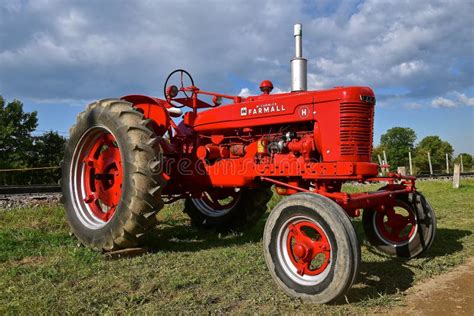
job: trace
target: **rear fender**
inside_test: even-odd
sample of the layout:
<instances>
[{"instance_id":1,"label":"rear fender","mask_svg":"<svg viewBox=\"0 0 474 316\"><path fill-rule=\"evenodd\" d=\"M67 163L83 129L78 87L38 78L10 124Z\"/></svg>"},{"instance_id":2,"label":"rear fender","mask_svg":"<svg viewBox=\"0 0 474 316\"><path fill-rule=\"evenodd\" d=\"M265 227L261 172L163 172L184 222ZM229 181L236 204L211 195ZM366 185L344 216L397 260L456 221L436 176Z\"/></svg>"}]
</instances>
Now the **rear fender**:
<instances>
[{"instance_id":1,"label":"rear fender","mask_svg":"<svg viewBox=\"0 0 474 316\"><path fill-rule=\"evenodd\" d=\"M133 103L134 107L144 114L145 118L151 120L156 124L153 124L153 128L155 132L158 136L164 135L169 128L170 124L170 116L165 105L165 101L155 98L149 96L141 95L128 95L121 98L123 100Z\"/></svg>"}]
</instances>

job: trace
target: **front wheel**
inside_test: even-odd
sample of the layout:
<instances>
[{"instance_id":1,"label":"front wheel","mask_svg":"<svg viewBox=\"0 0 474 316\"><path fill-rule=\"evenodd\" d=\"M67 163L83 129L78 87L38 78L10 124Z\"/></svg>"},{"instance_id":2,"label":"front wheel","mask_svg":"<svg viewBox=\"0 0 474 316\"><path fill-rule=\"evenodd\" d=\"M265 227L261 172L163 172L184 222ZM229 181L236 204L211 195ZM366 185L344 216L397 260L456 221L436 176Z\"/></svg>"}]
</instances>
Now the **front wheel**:
<instances>
[{"instance_id":1,"label":"front wheel","mask_svg":"<svg viewBox=\"0 0 474 316\"><path fill-rule=\"evenodd\" d=\"M286 198L275 207L268 218L264 233L264 243L265 261L273 278L277 283L288 295L316 303L326 303L334 301L345 293L354 281L358 272L360 260L360 247L353 226L342 208L330 199L315 194L299 193Z\"/></svg>"},{"instance_id":2,"label":"front wheel","mask_svg":"<svg viewBox=\"0 0 474 316\"><path fill-rule=\"evenodd\" d=\"M368 209L364 210L362 220L365 233L369 242L380 252L393 256L411 258L418 256L431 247L436 234L436 217L434 211L421 193L417 192L410 195L402 195L398 196L392 205L385 205L383 209L378 210L372 209Z\"/></svg>"}]
</instances>

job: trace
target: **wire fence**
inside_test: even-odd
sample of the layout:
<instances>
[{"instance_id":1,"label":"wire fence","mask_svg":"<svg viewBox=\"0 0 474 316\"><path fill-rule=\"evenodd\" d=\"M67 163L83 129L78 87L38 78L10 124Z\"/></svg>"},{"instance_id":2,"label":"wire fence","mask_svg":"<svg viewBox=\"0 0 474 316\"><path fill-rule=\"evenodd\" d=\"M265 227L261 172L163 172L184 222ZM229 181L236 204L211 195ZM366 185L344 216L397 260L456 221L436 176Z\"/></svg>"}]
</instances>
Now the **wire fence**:
<instances>
[{"instance_id":1,"label":"wire fence","mask_svg":"<svg viewBox=\"0 0 474 316\"><path fill-rule=\"evenodd\" d=\"M0 185L30 185L53 184L58 184L61 174L60 166L47 166L43 167L16 168L8 169L0 169Z\"/></svg>"},{"instance_id":2,"label":"wire fence","mask_svg":"<svg viewBox=\"0 0 474 316\"><path fill-rule=\"evenodd\" d=\"M456 158L452 157L452 154L446 153L444 157L441 161L438 157L435 163L432 163L432 157L428 151L424 162L420 164L420 159L418 159L418 166L417 167L412 159L412 153L408 151L408 162L404 165L397 165L392 163L384 150L381 154L377 154L378 162L381 167L380 173L383 174L389 171L388 166L392 171L396 171L402 169L404 174L418 176L448 174L452 174L454 171L455 165L458 165L460 169L460 173L469 173L474 170L470 159L468 164L463 164L463 155L460 155ZM425 167L420 167L419 165L424 165Z\"/></svg>"}]
</instances>

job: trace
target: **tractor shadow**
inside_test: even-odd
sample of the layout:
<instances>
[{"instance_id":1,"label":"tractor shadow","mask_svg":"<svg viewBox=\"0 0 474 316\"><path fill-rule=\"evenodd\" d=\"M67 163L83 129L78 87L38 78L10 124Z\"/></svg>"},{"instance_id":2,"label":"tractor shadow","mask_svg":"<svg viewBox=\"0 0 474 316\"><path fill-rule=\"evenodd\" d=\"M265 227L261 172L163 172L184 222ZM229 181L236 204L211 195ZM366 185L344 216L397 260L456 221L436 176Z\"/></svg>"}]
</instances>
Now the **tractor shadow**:
<instances>
[{"instance_id":1,"label":"tractor shadow","mask_svg":"<svg viewBox=\"0 0 474 316\"><path fill-rule=\"evenodd\" d=\"M425 253L418 258L411 261L404 259L391 257L376 253L383 261L370 262L364 261L364 255L362 255L362 259L359 276L356 282L343 298L336 302L337 305L349 302L354 303L380 297L381 294L396 294L405 291L413 286L415 274L413 270L418 269L422 270L426 264L437 257L449 255L462 251L464 249L461 239L472 234L470 231L454 229L440 228L439 227L436 238L431 248ZM362 229L360 223L354 223L360 239L365 244L367 243L361 234ZM369 245L368 250L375 253Z\"/></svg>"},{"instance_id":2,"label":"tractor shadow","mask_svg":"<svg viewBox=\"0 0 474 316\"><path fill-rule=\"evenodd\" d=\"M434 242L431 249L417 259L411 261L398 258L388 257L376 252L377 259L372 253L368 262L363 253L359 276L355 283L345 296L333 304L342 305L348 302L355 303L378 298L382 294L388 295L403 292L414 285L415 269L422 269L425 264L438 257L454 254L463 250L462 239L473 233L466 230L439 228ZM186 219L172 220L167 220L163 222L153 230L142 237L142 241L149 252L197 252L202 250L233 246L260 242L262 238L267 214L254 227L242 232L219 233L211 230L194 229ZM353 221L360 243L367 245L362 226L360 221ZM369 252L375 253L370 246L366 247Z\"/></svg>"},{"instance_id":3,"label":"tractor shadow","mask_svg":"<svg viewBox=\"0 0 474 316\"><path fill-rule=\"evenodd\" d=\"M215 248L232 246L258 242L262 239L267 214L255 225L244 231L218 232L214 230L202 229L192 227L187 219L172 220L168 219L142 237L142 244L151 252L167 251L176 252L192 252ZM430 250L420 257L429 259L437 257L447 255L461 251L463 247L460 239L471 234L470 231L454 229L440 228L439 227L435 241ZM388 270L394 270L404 264L409 265L409 261L401 259L385 256L388 261L375 263L362 263L361 272L378 271L375 267L369 267L365 265L375 265L388 266L385 268L381 269L381 274L385 274ZM364 234L362 226L360 221L354 221L354 226L361 243L367 244ZM395 272L395 276L399 277L399 272ZM378 255L384 257L384 255L376 253ZM368 249L372 252L370 245Z\"/></svg>"},{"instance_id":4,"label":"tractor shadow","mask_svg":"<svg viewBox=\"0 0 474 316\"><path fill-rule=\"evenodd\" d=\"M261 219L256 225L244 231L218 232L214 230L203 229L199 229L191 226L189 221L169 221L162 223L154 229L142 237L142 242L149 252L159 252L163 251L178 252L194 252L209 249L239 245L258 242L262 239L265 223L265 219Z\"/></svg>"}]
</instances>

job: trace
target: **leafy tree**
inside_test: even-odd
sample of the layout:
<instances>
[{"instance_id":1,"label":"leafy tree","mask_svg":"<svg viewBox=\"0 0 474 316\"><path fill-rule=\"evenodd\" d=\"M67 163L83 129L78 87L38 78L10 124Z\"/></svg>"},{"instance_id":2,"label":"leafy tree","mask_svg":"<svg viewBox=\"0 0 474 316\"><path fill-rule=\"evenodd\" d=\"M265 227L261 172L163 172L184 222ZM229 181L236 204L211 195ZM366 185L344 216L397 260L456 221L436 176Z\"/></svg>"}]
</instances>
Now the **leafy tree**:
<instances>
[{"instance_id":1,"label":"leafy tree","mask_svg":"<svg viewBox=\"0 0 474 316\"><path fill-rule=\"evenodd\" d=\"M380 145L374 152L380 154L385 150L387 157L388 162L391 170L395 170L399 167L409 165L408 152L413 151L416 138L416 134L414 130L410 128L399 127L390 128L386 133L381 136Z\"/></svg>"},{"instance_id":2,"label":"leafy tree","mask_svg":"<svg viewBox=\"0 0 474 316\"><path fill-rule=\"evenodd\" d=\"M30 165L33 166L45 167L50 166L59 166L64 154L64 150L66 139L58 134L57 132L49 131L40 136L35 136L32 148L31 160ZM60 177L60 170L59 169L43 170L35 172L34 182L38 183L56 183Z\"/></svg>"},{"instance_id":3,"label":"leafy tree","mask_svg":"<svg viewBox=\"0 0 474 316\"><path fill-rule=\"evenodd\" d=\"M27 166L29 159L28 152L32 145L33 140L31 134L37 128L37 112L27 113L23 112L23 106L22 102L15 100L6 104L2 96L0 96L0 168L15 168Z\"/></svg>"},{"instance_id":4,"label":"leafy tree","mask_svg":"<svg viewBox=\"0 0 474 316\"><path fill-rule=\"evenodd\" d=\"M416 154L414 160L415 165L419 172L425 173L429 172L429 165L427 155L428 151L430 154L433 170L433 172L441 172L445 171L446 161L446 154L448 154L449 160L452 161L453 149L452 145L447 142L442 140L439 136L427 136L417 145L416 150Z\"/></svg>"},{"instance_id":5,"label":"leafy tree","mask_svg":"<svg viewBox=\"0 0 474 316\"><path fill-rule=\"evenodd\" d=\"M58 166L63 156L65 140L63 137L52 131L46 133L40 136L31 136L38 124L37 112L33 112L29 113L24 111L22 102L15 100L7 104L1 95L0 98L0 169L9 169L33 167ZM60 169L53 170L24 171L6 172L0 172L0 184L31 184L56 183L60 177Z\"/></svg>"},{"instance_id":6,"label":"leafy tree","mask_svg":"<svg viewBox=\"0 0 474 316\"><path fill-rule=\"evenodd\" d=\"M383 158L383 149L381 145L374 147L372 151L372 162L374 162L379 163L378 156L379 155Z\"/></svg>"},{"instance_id":7,"label":"leafy tree","mask_svg":"<svg viewBox=\"0 0 474 316\"><path fill-rule=\"evenodd\" d=\"M471 170L473 166L473 156L467 153L460 153L454 160L455 163L460 163L461 161L461 154L462 156L462 160L463 164L464 172L467 172Z\"/></svg>"},{"instance_id":8,"label":"leafy tree","mask_svg":"<svg viewBox=\"0 0 474 316\"><path fill-rule=\"evenodd\" d=\"M44 166L58 166L62 159L64 152L64 147L66 140L63 136L60 136L57 132L49 131L40 136L34 136L33 150L32 161L31 165Z\"/></svg>"}]
</instances>

